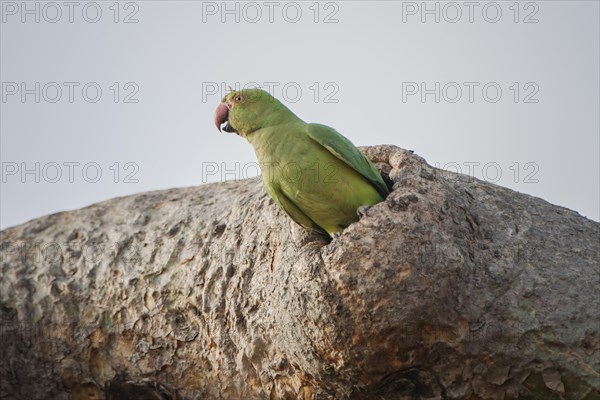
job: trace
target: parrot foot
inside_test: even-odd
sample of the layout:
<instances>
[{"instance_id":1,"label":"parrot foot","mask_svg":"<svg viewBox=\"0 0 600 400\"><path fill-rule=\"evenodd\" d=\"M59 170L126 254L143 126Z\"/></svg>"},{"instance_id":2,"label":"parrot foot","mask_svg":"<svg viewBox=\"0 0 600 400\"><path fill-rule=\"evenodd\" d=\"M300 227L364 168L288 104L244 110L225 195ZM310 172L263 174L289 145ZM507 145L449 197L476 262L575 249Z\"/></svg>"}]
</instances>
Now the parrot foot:
<instances>
[{"instance_id":1,"label":"parrot foot","mask_svg":"<svg viewBox=\"0 0 600 400\"><path fill-rule=\"evenodd\" d=\"M340 237L341 236L341 232L333 232L332 237L333 241L334 240Z\"/></svg>"},{"instance_id":2,"label":"parrot foot","mask_svg":"<svg viewBox=\"0 0 600 400\"><path fill-rule=\"evenodd\" d=\"M370 205L363 205L358 208L356 212L359 218L361 218L367 215L368 211L371 207Z\"/></svg>"}]
</instances>

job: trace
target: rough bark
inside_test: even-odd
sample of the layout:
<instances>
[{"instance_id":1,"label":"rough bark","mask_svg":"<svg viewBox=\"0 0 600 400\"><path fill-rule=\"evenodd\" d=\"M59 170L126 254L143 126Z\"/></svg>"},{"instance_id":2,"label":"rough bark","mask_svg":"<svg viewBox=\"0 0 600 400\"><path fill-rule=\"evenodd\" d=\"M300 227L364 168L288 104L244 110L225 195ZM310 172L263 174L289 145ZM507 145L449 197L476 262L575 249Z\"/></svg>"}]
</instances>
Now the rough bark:
<instances>
[{"instance_id":1,"label":"rough bark","mask_svg":"<svg viewBox=\"0 0 600 400\"><path fill-rule=\"evenodd\" d=\"M363 149L385 174L394 189L386 201L368 209L362 218L329 243L302 230L271 202L258 179L139 194L95 204L84 209L47 216L1 232L0 316L2 325L0 351L0 399L362 399L600 399L600 369L599 224L572 211L499 186L432 168L421 157L389 145Z\"/></svg>"}]
</instances>

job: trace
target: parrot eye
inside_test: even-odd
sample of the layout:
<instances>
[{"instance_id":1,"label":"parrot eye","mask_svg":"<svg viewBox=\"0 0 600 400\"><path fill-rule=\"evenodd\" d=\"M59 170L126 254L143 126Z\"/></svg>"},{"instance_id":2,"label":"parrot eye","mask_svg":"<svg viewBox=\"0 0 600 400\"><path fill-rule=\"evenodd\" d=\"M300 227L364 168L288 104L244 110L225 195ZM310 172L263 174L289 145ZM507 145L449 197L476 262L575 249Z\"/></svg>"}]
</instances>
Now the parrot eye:
<instances>
[{"instance_id":1,"label":"parrot eye","mask_svg":"<svg viewBox=\"0 0 600 400\"><path fill-rule=\"evenodd\" d=\"M245 97L239 94L234 98L234 99L236 103L243 103L245 99L243 98Z\"/></svg>"}]
</instances>

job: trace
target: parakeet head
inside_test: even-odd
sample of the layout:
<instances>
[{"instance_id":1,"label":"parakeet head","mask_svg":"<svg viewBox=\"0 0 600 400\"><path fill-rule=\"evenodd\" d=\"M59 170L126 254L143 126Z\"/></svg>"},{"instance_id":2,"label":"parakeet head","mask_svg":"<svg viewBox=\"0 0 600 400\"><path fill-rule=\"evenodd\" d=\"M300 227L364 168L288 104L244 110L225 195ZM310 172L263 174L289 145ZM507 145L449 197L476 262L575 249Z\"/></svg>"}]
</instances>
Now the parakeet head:
<instances>
[{"instance_id":1,"label":"parakeet head","mask_svg":"<svg viewBox=\"0 0 600 400\"><path fill-rule=\"evenodd\" d=\"M244 90L234 91L224 96L215 113L215 123L220 132L222 128L225 132L234 132L245 137L246 136L257 130L277 123L281 120L282 114L291 114L291 111L267 92L260 89L242 89ZM223 128L220 127L225 124Z\"/></svg>"}]
</instances>

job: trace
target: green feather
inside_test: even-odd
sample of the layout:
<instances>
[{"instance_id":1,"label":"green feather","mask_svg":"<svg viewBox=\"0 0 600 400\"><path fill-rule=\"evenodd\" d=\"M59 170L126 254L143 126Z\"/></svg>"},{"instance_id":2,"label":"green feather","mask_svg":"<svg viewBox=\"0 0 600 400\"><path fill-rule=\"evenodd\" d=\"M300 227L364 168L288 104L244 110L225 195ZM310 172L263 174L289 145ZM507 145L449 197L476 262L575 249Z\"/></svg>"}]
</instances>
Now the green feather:
<instances>
[{"instance_id":1,"label":"green feather","mask_svg":"<svg viewBox=\"0 0 600 400\"><path fill-rule=\"evenodd\" d=\"M328 150L339 159L343 161L367 179L375 188L381 196L385 197L389 194L389 190L378 171L371 161L345 137L332 128L321 124L316 124L306 124L307 128L307 132L310 137Z\"/></svg>"}]
</instances>

